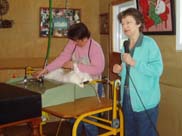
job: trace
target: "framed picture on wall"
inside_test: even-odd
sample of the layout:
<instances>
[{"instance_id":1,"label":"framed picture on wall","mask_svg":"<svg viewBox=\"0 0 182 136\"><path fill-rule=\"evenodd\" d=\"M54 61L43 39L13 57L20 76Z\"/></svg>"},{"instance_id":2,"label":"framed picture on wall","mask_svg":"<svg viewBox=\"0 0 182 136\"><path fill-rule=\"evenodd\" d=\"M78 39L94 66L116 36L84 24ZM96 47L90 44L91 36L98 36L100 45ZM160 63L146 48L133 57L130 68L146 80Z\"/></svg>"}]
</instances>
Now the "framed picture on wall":
<instances>
[{"instance_id":1,"label":"framed picture on wall","mask_svg":"<svg viewBox=\"0 0 182 136\"><path fill-rule=\"evenodd\" d=\"M100 14L100 34L109 34L109 17L108 13L102 13L104 14Z\"/></svg>"},{"instance_id":2,"label":"framed picture on wall","mask_svg":"<svg viewBox=\"0 0 182 136\"><path fill-rule=\"evenodd\" d=\"M81 20L81 13L80 9L73 9L57 8L53 8L52 11L52 27L53 25L52 36L55 37L59 37L57 38L66 37L67 35L67 31L70 25L77 23L79 23ZM40 37L48 37L49 31L49 8L41 7L40 10L40 21L39 28L40 26L40 31L39 33Z\"/></svg>"},{"instance_id":3,"label":"framed picture on wall","mask_svg":"<svg viewBox=\"0 0 182 136\"><path fill-rule=\"evenodd\" d=\"M174 10L175 12L174 4L174 0L136 0L137 2L137 8L141 11L144 16L145 23L144 26L144 34L162 35L170 35L175 34L175 17Z\"/></svg>"}]
</instances>

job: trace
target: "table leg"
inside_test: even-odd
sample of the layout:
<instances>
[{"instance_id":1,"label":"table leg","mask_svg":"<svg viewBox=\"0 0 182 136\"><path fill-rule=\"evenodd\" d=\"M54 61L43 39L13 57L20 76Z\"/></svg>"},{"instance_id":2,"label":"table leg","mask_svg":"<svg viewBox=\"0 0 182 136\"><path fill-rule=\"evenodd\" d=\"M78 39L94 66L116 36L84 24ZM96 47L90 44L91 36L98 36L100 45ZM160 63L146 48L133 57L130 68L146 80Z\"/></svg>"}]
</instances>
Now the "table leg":
<instances>
[{"instance_id":1,"label":"table leg","mask_svg":"<svg viewBox=\"0 0 182 136\"><path fill-rule=\"evenodd\" d=\"M30 122L31 129L32 127L32 132L31 136L41 136L40 129L41 119L37 119Z\"/></svg>"},{"instance_id":2,"label":"table leg","mask_svg":"<svg viewBox=\"0 0 182 136\"><path fill-rule=\"evenodd\" d=\"M0 129L0 136L4 136L3 131L4 130Z\"/></svg>"}]
</instances>

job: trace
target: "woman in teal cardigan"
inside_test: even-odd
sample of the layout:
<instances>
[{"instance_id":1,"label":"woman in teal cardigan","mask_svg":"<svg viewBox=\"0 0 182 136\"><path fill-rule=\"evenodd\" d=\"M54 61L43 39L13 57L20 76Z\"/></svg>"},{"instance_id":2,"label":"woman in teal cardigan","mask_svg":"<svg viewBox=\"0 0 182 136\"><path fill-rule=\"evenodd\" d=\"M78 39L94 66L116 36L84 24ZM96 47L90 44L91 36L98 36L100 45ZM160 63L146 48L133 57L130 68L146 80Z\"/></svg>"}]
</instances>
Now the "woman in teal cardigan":
<instances>
[{"instance_id":1,"label":"woman in teal cardigan","mask_svg":"<svg viewBox=\"0 0 182 136\"><path fill-rule=\"evenodd\" d=\"M118 14L118 18L122 26L124 34L128 37L128 41L125 43L125 47L122 48L121 53L122 64L115 64L113 67L113 72L119 74L121 77L121 103L124 115L125 132L125 136L157 136L158 134L156 127L158 114L158 107L160 100L160 86L159 82L163 69L163 64L161 55L160 50L155 41L150 37L146 36L142 34L143 22L144 24L143 16L136 8L130 8Z\"/></svg>"}]
</instances>

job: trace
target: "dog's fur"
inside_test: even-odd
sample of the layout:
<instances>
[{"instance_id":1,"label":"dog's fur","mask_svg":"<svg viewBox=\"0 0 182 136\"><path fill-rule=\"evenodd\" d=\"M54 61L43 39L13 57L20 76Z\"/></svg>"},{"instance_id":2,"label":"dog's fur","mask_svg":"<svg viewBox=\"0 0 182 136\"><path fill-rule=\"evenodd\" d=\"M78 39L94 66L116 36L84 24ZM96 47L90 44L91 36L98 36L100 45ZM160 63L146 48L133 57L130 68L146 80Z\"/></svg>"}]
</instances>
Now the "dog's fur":
<instances>
[{"instance_id":1,"label":"dog's fur","mask_svg":"<svg viewBox=\"0 0 182 136\"><path fill-rule=\"evenodd\" d=\"M64 72L64 69L57 69L48 73L49 74L45 75L45 79L49 79L54 80L65 83L72 83L76 84L81 87L84 87L84 82L89 81L93 80L92 79L92 77L87 73L80 72L76 64L74 64L74 69L71 71L67 73Z\"/></svg>"}]
</instances>

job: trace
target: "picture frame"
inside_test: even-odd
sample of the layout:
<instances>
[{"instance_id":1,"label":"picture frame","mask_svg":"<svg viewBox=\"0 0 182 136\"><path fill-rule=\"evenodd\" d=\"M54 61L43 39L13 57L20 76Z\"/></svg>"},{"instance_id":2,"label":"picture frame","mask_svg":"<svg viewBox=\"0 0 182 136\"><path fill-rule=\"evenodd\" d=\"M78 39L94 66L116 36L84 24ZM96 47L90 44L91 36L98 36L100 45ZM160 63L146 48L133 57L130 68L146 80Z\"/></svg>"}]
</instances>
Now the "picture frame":
<instances>
[{"instance_id":1,"label":"picture frame","mask_svg":"<svg viewBox=\"0 0 182 136\"><path fill-rule=\"evenodd\" d=\"M102 13L104 14L100 14L100 34L109 34L109 14L107 13Z\"/></svg>"},{"instance_id":2,"label":"picture frame","mask_svg":"<svg viewBox=\"0 0 182 136\"><path fill-rule=\"evenodd\" d=\"M136 0L137 9L143 14L144 18L144 27L143 32L144 34L159 35L175 35L175 17L174 10L175 12L174 4L174 0L155 0L155 3L154 0Z\"/></svg>"},{"instance_id":3,"label":"picture frame","mask_svg":"<svg viewBox=\"0 0 182 136\"><path fill-rule=\"evenodd\" d=\"M52 37L60 38L67 37L67 31L70 25L71 26L72 24L79 23L81 20L81 10L79 9L75 9L57 8L52 8ZM39 25L40 29L39 33L40 37L48 37L49 31L49 8L45 7L41 7L40 10L40 23Z\"/></svg>"}]
</instances>

